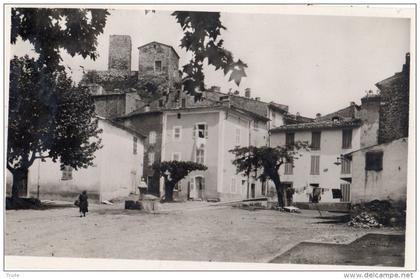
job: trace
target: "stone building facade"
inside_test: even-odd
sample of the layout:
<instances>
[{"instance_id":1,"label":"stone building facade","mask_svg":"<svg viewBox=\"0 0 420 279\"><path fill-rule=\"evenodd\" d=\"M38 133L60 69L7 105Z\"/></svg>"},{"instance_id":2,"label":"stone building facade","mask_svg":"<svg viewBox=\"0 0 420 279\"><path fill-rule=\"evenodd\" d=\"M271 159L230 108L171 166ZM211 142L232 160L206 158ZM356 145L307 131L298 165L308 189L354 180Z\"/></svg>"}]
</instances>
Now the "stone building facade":
<instances>
[{"instance_id":1,"label":"stone building facade","mask_svg":"<svg viewBox=\"0 0 420 279\"><path fill-rule=\"evenodd\" d=\"M381 97L380 116L379 130L378 139L379 143L383 143L393 141L393 140L408 136L409 114L409 89L410 67L410 55L406 53L406 61L403 66L402 71L388 78L377 83L376 86L379 88Z\"/></svg>"},{"instance_id":2,"label":"stone building facade","mask_svg":"<svg viewBox=\"0 0 420 279\"><path fill-rule=\"evenodd\" d=\"M140 80L152 76L158 76L168 81L168 88L173 88L177 82L180 82L179 61L179 57L176 51L171 46L154 41L139 47L138 48L138 59L139 63L138 74L138 79Z\"/></svg>"},{"instance_id":3,"label":"stone building facade","mask_svg":"<svg viewBox=\"0 0 420 279\"><path fill-rule=\"evenodd\" d=\"M132 50L131 37L127 35L110 35L109 40L109 51L108 70L127 71L127 72L131 71L131 56Z\"/></svg>"}]
</instances>

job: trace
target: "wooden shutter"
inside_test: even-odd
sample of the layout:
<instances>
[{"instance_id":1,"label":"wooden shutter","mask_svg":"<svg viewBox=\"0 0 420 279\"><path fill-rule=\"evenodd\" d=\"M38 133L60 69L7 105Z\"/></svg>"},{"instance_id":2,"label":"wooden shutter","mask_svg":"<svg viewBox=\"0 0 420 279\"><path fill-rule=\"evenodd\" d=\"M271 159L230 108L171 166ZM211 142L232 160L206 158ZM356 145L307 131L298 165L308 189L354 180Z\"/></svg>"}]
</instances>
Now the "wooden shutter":
<instances>
[{"instance_id":1,"label":"wooden shutter","mask_svg":"<svg viewBox=\"0 0 420 279\"><path fill-rule=\"evenodd\" d=\"M319 175L320 159L320 157L318 156L311 156L311 167L310 174L313 175Z\"/></svg>"}]
</instances>

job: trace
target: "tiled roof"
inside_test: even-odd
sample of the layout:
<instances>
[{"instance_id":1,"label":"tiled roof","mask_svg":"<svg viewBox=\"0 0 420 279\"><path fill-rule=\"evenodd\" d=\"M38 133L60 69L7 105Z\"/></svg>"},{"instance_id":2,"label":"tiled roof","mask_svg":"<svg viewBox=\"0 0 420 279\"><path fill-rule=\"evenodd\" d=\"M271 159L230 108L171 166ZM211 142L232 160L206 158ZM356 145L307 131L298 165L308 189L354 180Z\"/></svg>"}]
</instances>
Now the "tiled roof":
<instances>
[{"instance_id":1,"label":"tiled roof","mask_svg":"<svg viewBox=\"0 0 420 279\"><path fill-rule=\"evenodd\" d=\"M323 121L332 120L333 117L337 117L346 119L347 118L354 118L355 116L355 109L356 111L355 105L351 105L349 106L339 110L332 113L327 114L317 119L314 120L317 121Z\"/></svg>"},{"instance_id":2,"label":"tiled roof","mask_svg":"<svg viewBox=\"0 0 420 279\"><path fill-rule=\"evenodd\" d=\"M362 123L363 122L359 119L355 118L356 119L344 120L332 121L330 120L326 121L322 121L303 123L293 124L280 126L272 129L269 131L274 132L292 131L299 130L305 130L328 129L335 129L344 128L359 127Z\"/></svg>"},{"instance_id":3,"label":"tiled roof","mask_svg":"<svg viewBox=\"0 0 420 279\"><path fill-rule=\"evenodd\" d=\"M142 48L153 43L158 44L171 48L173 51L177 56L179 59L179 56L175 49L174 50L173 46L166 44L155 41L151 41L153 42L150 42L146 44L139 46L138 49L141 48Z\"/></svg>"}]
</instances>

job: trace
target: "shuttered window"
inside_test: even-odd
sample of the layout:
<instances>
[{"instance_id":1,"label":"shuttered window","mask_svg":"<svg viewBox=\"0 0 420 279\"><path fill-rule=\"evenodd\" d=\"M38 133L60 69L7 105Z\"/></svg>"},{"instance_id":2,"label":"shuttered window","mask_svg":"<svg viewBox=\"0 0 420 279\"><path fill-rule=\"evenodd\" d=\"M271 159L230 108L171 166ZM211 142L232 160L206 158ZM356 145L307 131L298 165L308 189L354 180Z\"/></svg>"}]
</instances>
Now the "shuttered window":
<instances>
[{"instance_id":1,"label":"shuttered window","mask_svg":"<svg viewBox=\"0 0 420 279\"><path fill-rule=\"evenodd\" d=\"M73 168L71 166L65 165L63 169L62 170L62 178L60 179L65 180L71 180L72 178L72 172Z\"/></svg>"},{"instance_id":2,"label":"shuttered window","mask_svg":"<svg viewBox=\"0 0 420 279\"><path fill-rule=\"evenodd\" d=\"M342 148L345 149L350 149L352 146L352 129L346 129L342 131Z\"/></svg>"},{"instance_id":3,"label":"shuttered window","mask_svg":"<svg viewBox=\"0 0 420 279\"><path fill-rule=\"evenodd\" d=\"M292 150L294 145L294 133L286 133L286 141L285 139L287 149Z\"/></svg>"},{"instance_id":4,"label":"shuttered window","mask_svg":"<svg viewBox=\"0 0 420 279\"><path fill-rule=\"evenodd\" d=\"M312 132L312 136L311 149L314 150L320 150L321 138L321 132Z\"/></svg>"},{"instance_id":5,"label":"shuttered window","mask_svg":"<svg viewBox=\"0 0 420 279\"><path fill-rule=\"evenodd\" d=\"M350 184L346 183L340 185L341 193L342 196L340 201L343 202L350 202Z\"/></svg>"},{"instance_id":6,"label":"shuttered window","mask_svg":"<svg viewBox=\"0 0 420 279\"><path fill-rule=\"evenodd\" d=\"M313 155L312 157L311 155L311 165L310 174L313 175L319 175L320 163L320 156Z\"/></svg>"},{"instance_id":7,"label":"shuttered window","mask_svg":"<svg viewBox=\"0 0 420 279\"><path fill-rule=\"evenodd\" d=\"M137 137L133 137L133 154L136 155L137 153L137 141L138 141Z\"/></svg>"},{"instance_id":8,"label":"shuttered window","mask_svg":"<svg viewBox=\"0 0 420 279\"><path fill-rule=\"evenodd\" d=\"M347 159L342 159L341 164L341 174L350 174L351 172L351 161Z\"/></svg>"},{"instance_id":9,"label":"shuttered window","mask_svg":"<svg viewBox=\"0 0 420 279\"><path fill-rule=\"evenodd\" d=\"M285 165L285 169L284 173L285 175L289 175L293 174L293 161L288 161L290 162L286 162Z\"/></svg>"},{"instance_id":10,"label":"shuttered window","mask_svg":"<svg viewBox=\"0 0 420 279\"><path fill-rule=\"evenodd\" d=\"M207 139L208 137L208 128L207 124L203 123L199 123L201 124L196 124L194 127L193 134L193 138L203 138Z\"/></svg>"}]
</instances>

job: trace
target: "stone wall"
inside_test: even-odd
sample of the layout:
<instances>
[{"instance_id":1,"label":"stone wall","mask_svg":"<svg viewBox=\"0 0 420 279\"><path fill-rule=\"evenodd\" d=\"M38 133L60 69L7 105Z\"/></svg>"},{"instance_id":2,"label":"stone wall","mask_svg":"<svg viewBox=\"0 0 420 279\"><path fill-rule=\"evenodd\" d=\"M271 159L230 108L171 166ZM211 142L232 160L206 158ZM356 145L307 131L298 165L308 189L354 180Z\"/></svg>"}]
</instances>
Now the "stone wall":
<instances>
[{"instance_id":1,"label":"stone wall","mask_svg":"<svg viewBox=\"0 0 420 279\"><path fill-rule=\"evenodd\" d=\"M96 114L100 116L105 118L112 119L116 117L124 115L126 111L126 103L125 94L111 94L109 95L98 95L94 96L95 110Z\"/></svg>"},{"instance_id":2,"label":"stone wall","mask_svg":"<svg viewBox=\"0 0 420 279\"><path fill-rule=\"evenodd\" d=\"M175 82L179 80L179 74L178 70L179 64L179 59L173 49L169 46L165 45L155 42L139 47L139 62L138 79L141 80L143 76L148 76L153 75L163 77L168 80L168 84L171 89L173 87ZM155 67L155 62L160 60L161 64L161 68L159 69Z\"/></svg>"},{"instance_id":3,"label":"stone wall","mask_svg":"<svg viewBox=\"0 0 420 279\"><path fill-rule=\"evenodd\" d=\"M109 40L109 51L108 70L131 71L131 47L132 49L131 41L131 37L127 35L110 35Z\"/></svg>"},{"instance_id":4,"label":"stone wall","mask_svg":"<svg viewBox=\"0 0 420 279\"><path fill-rule=\"evenodd\" d=\"M381 97L382 97L380 109L380 118L378 139L379 143L385 143L399 138L408 136L409 106L409 54L406 58L406 63L403 67L403 71L387 79L376 84L380 91Z\"/></svg>"}]
</instances>

